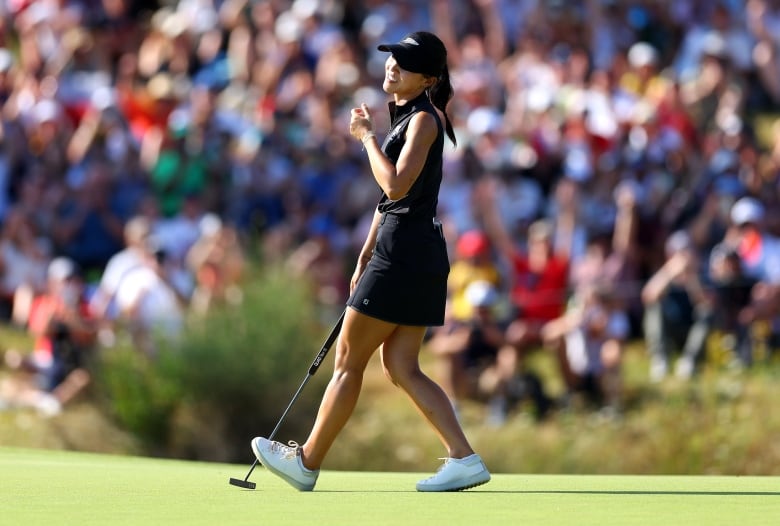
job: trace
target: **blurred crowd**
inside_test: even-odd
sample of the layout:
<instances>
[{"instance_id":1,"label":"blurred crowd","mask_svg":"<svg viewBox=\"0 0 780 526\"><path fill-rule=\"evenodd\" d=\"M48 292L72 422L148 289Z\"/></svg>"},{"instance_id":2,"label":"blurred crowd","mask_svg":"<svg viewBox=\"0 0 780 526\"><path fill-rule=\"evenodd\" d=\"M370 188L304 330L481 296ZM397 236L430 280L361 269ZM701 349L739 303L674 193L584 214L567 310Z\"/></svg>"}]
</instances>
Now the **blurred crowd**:
<instances>
[{"instance_id":1,"label":"blurred crowd","mask_svg":"<svg viewBox=\"0 0 780 526\"><path fill-rule=\"evenodd\" d=\"M447 325L431 331L428 344L453 403L470 397L488 402L494 422L503 422L517 401L531 399L540 418L557 404L526 359L540 349L554 353L565 391L619 412L623 400L621 361L627 341L644 338L649 356L649 381L693 377L707 359L708 342L718 334L736 367L753 365L758 331L771 343L779 331L780 235L780 127L771 121L780 99L780 3L776 0L395 0L4 0L0 2L0 315L37 335L34 352L6 353L6 365L33 370L46 379L21 398L52 412L88 382L88 374L68 349L111 344L120 330L128 332L141 352L155 356L155 337L178 338L188 315L203 315L216 302L238 303L248 252L308 279L320 303L335 307L347 297L348 277L379 197L360 147L348 134L349 109L365 102L373 109L378 133L389 126L381 84L385 57L375 46L419 29L431 29L446 42L456 96L449 109L459 144L448 149L438 211L451 246L451 293Z\"/></svg>"}]
</instances>

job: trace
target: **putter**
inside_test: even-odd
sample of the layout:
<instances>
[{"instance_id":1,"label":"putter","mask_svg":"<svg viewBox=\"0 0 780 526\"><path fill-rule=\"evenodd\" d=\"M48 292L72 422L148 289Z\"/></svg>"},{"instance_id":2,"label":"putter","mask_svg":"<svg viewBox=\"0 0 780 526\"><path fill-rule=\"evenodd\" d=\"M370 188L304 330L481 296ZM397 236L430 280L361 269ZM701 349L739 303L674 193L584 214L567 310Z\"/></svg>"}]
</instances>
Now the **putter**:
<instances>
[{"instance_id":1,"label":"putter","mask_svg":"<svg viewBox=\"0 0 780 526\"><path fill-rule=\"evenodd\" d=\"M338 336L343 322L346 311L346 308L341 314L316 357L309 368L308 373L300 385L267 440L273 440L283 421L305 386L318 369L324 359ZM229 483L235 486L252 490L256 488L256 483L248 480L254 470L259 463L256 458L244 479L230 478Z\"/></svg>"}]
</instances>

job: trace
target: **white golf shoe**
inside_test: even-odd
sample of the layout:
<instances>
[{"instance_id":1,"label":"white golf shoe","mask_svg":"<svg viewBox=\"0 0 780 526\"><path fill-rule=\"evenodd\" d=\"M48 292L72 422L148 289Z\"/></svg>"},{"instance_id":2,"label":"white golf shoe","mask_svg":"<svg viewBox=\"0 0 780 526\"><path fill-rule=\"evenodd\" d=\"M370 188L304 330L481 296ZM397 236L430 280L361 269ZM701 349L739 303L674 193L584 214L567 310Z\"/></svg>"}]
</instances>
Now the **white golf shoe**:
<instances>
[{"instance_id":1,"label":"white golf shoe","mask_svg":"<svg viewBox=\"0 0 780 526\"><path fill-rule=\"evenodd\" d=\"M417 483L416 487L417 491L428 492L461 491L489 482L491 476L480 456L475 453L467 457L460 459L448 458L442 459L445 461L435 475Z\"/></svg>"},{"instance_id":2,"label":"white golf shoe","mask_svg":"<svg viewBox=\"0 0 780 526\"><path fill-rule=\"evenodd\" d=\"M270 471L275 474L300 491L310 491L314 488L319 474L319 470L310 470L304 467L301 457L301 447L296 443L291 441L288 446L262 437L255 437L251 443L252 449L259 461Z\"/></svg>"}]
</instances>

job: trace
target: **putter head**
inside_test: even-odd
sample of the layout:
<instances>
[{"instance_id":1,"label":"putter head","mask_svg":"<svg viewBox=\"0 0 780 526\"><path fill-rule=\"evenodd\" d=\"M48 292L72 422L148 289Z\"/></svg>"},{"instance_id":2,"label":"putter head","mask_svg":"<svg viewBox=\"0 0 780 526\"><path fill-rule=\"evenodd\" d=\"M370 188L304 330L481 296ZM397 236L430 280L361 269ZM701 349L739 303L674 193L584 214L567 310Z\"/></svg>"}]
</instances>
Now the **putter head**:
<instances>
[{"instance_id":1,"label":"putter head","mask_svg":"<svg viewBox=\"0 0 780 526\"><path fill-rule=\"evenodd\" d=\"M230 478L229 481L230 484L239 487L246 489L254 490L256 487L256 483L246 480L234 478Z\"/></svg>"}]
</instances>

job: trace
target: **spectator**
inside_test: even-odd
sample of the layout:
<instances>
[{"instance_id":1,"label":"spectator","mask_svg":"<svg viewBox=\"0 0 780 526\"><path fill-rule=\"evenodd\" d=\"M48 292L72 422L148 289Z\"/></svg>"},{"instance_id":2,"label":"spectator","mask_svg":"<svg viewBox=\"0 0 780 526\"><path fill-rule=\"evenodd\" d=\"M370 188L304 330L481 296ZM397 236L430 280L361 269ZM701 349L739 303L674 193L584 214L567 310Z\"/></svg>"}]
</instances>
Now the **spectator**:
<instances>
[{"instance_id":1,"label":"spectator","mask_svg":"<svg viewBox=\"0 0 780 526\"><path fill-rule=\"evenodd\" d=\"M497 353L504 341L504 329L499 322L494 311L498 298L498 292L492 283L482 280L471 281L466 288L461 301L467 302L469 314L467 318L454 319L452 298L448 300L447 318L443 326L435 328L427 343L427 348L435 355L442 386L457 410L465 400L487 400L492 397L496 374L495 367Z\"/></svg>"},{"instance_id":2,"label":"spectator","mask_svg":"<svg viewBox=\"0 0 780 526\"><path fill-rule=\"evenodd\" d=\"M181 295L185 297L190 297L194 288L194 276L186 263L187 255L192 247L203 234L202 227L204 220L209 214L205 209L204 199L202 195L196 194L189 194L184 197L181 208L178 213L171 217L159 217L154 221L152 229L154 238L160 249L165 252L165 265L173 283ZM153 218L155 215L155 210L149 210ZM151 203L157 203L153 199Z\"/></svg>"},{"instance_id":3,"label":"spectator","mask_svg":"<svg viewBox=\"0 0 780 526\"><path fill-rule=\"evenodd\" d=\"M0 232L0 313L5 320L10 320L14 306L14 297L19 287L28 286L37 294L44 289L46 270L50 257L51 247L46 238L35 231L32 220L18 210L11 210L6 217Z\"/></svg>"},{"instance_id":4,"label":"spectator","mask_svg":"<svg viewBox=\"0 0 780 526\"><path fill-rule=\"evenodd\" d=\"M490 410L485 421L488 425L499 426L505 423L509 411L522 402L529 401L532 405L534 417L538 420L545 418L552 407L552 401L545 393L542 382L536 374L525 372L516 376L506 386L497 364L497 355L505 343L505 326L502 320L498 288L488 281L478 279L469 283L464 292L462 300L469 308L469 318L459 320L453 319L453 305L450 299L447 317L443 326L434 329L426 347L435 355L443 388L450 398L456 410L467 400L474 400L488 403Z\"/></svg>"},{"instance_id":5,"label":"spectator","mask_svg":"<svg viewBox=\"0 0 780 526\"><path fill-rule=\"evenodd\" d=\"M705 346L712 327L713 306L711 293L707 289L703 280L699 260L687 232L677 231L670 236L666 244L666 262L650 278L642 290L642 301L645 307L644 324L644 333L650 360L650 379L655 382L661 381L667 375L673 350L677 346L681 348L681 354L675 368L675 374L681 379L689 379L704 357Z\"/></svg>"},{"instance_id":6,"label":"spectator","mask_svg":"<svg viewBox=\"0 0 780 526\"><path fill-rule=\"evenodd\" d=\"M568 260L557 256L553 250L553 228L549 222L542 220L535 221L528 229L527 245L526 250L519 249L516 242L509 234L506 227L499 218L491 199L495 197L489 183L484 190L480 205L486 229L495 245L511 270L510 280L510 298L513 311L505 333L505 343L497 354L497 383L492 408L497 420L503 419L507 409L512 384L527 373L525 361L528 354L542 345L542 332L544 324L557 318L563 314L568 294L569 272Z\"/></svg>"},{"instance_id":7,"label":"spectator","mask_svg":"<svg viewBox=\"0 0 780 526\"><path fill-rule=\"evenodd\" d=\"M51 230L51 235L59 252L71 258L89 275L98 275L113 255L122 248L122 220L112 208L112 195L113 183L108 166L102 163L91 164L85 180L79 187L70 189L56 211L54 224Z\"/></svg>"},{"instance_id":8,"label":"spectator","mask_svg":"<svg viewBox=\"0 0 780 526\"><path fill-rule=\"evenodd\" d=\"M473 302L469 300L466 291L471 284L478 281L485 282L490 285L497 291L501 284L501 278L498 267L493 259L490 242L486 234L479 230L469 230L458 237L455 250L455 257L451 264L450 273L448 279L448 294L452 310L452 318L456 323L460 322L467 323L473 319Z\"/></svg>"},{"instance_id":9,"label":"spectator","mask_svg":"<svg viewBox=\"0 0 780 526\"><path fill-rule=\"evenodd\" d=\"M107 264L99 282L96 290L90 301L90 309L105 331L101 334L105 339L104 344L113 340L113 327L119 314L116 302L116 295L120 286L131 270L144 264L149 250L148 242L151 231L151 225L148 219L142 216L136 216L128 221L124 226L124 232L125 248L113 255Z\"/></svg>"},{"instance_id":10,"label":"spectator","mask_svg":"<svg viewBox=\"0 0 780 526\"><path fill-rule=\"evenodd\" d=\"M752 289L751 300L740 315L741 322L750 325L757 321L769 322L771 334L779 334L778 319L780 315L780 240L767 232L764 225L765 209L761 202L751 197L743 197L735 203L731 210L730 218L733 226L727 234L725 240L733 244L740 259L745 275L757 281ZM745 365L752 363L751 353L743 352L741 357Z\"/></svg>"},{"instance_id":11,"label":"spectator","mask_svg":"<svg viewBox=\"0 0 780 526\"><path fill-rule=\"evenodd\" d=\"M621 302L617 301L611 284L594 284L587 290L581 292L564 316L548 322L542 329L542 335L546 344L556 349L563 345L565 357L562 373L568 399L575 393L584 393L591 403L612 412L622 411L622 385L621 362L625 344L630 332L630 324Z\"/></svg>"},{"instance_id":12,"label":"spectator","mask_svg":"<svg viewBox=\"0 0 780 526\"><path fill-rule=\"evenodd\" d=\"M730 225L730 213L734 203L743 190L742 185L735 177L727 175L716 179L708 190L696 203L699 210L691 219L689 223L689 230L693 242L698 249L705 253L713 249L717 244L723 240Z\"/></svg>"},{"instance_id":13,"label":"spectator","mask_svg":"<svg viewBox=\"0 0 780 526\"><path fill-rule=\"evenodd\" d=\"M178 214L187 195L198 194L205 191L208 178L208 166L204 151L205 137L199 133L189 134L187 127L187 117L180 113L172 113L166 131L162 133L157 144L150 144L146 150L149 156L147 161L153 189L160 205L163 216L172 217ZM152 143L156 134L148 134L148 142Z\"/></svg>"},{"instance_id":14,"label":"spectator","mask_svg":"<svg viewBox=\"0 0 780 526\"><path fill-rule=\"evenodd\" d=\"M780 18L780 6L775 2L764 0L748 0L746 4L747 20L747 26L757 43L752 52L754 62L760 79L772 101L776 103L780 100L780 63L778 56L778 25Z\"/></svg>"},{"instance_id":15,"label":"spectator","mask_svg":"<svg viewBox=\"0 0 780 526\"><path fill-rule=\"evenodd\" d=\"M759 281L769 283L780 283L780 241L766 232L764 225L765 209L762 203L753 197L743 197L735 203L731 209L730 216L732 227L725 237L726 241L733 242L745 268L746 273Z\"/></svg>"},{"instance_id":16,"label":"spectator","mask_svg":"<svg viewBox=\"0 0 780 526\"><path fill-rule=\"evenodd\" d=\"M195 278L195 286L190 303L191 310L198 314L205 314L214 304L240 304L242 297L240 285L245 273L247 261L235 228L225 224L213 214L206 214L200 222L200 236L188 252L186 258L187 267Z\"/></svg>"},{"instance_id":17,"label":"spectator","mask_svg":"<svg viewBox=\"0 0 780 526\"><path fill-rule=\"evenodd\" d=\"M641 202L637 184L623 180L612 192L614 219L610 229L598 223L587 232L579 208L588 206L581 202L588 194L580 184L568 178L562 178L557 185L555 195L557 227L556 234L566 248L584 244L584 248L569 249L572 261L569 280L570 297L563 315L545 324L541 330L545 347L557 354L559 371L566 390L565 400L571 400L573 395L583 392L590 402L611 412L620 410L622 406L622 386L620 364L625 343L634 331L632 322L637 310L638 296L638 209ZM609 173L598 171L594 174L597 184L607 184Z\"/></svg>"},{"instance_id":18,"label":"spectator","mask_svg":"<svg viewBox=\"0 0 780 526\"><path fill-rule=\"evenodd\" d=\"M96 340L96 326L90 315L84 291L84 284L75 263L69 259L58 256L48 265L46 290L34 297L25 326L34 338L33 351L27 355L14 350L6 351L5 362L10 368L33 374L34 382L19 379L6 384L0 391L7 404L14 406L31 406L48 415L59 413L62 406L78 395L89 383L91 378L88 369L89 355Z\"/></svg>"},{"instance_id":19,"label":"spectator","mask_svg":"<svg viewBox=\"0 0 780 526\"><path fill-rule=\"evenodd\" d=\"M753 68L752 51L754 43L742 19L736 17L736 12L729 12L728 2L722 1L712 2L708 14L701 23L694 23L685 34L678 53L675 66L677 72L682 78L691 77L697 74L702 63L707 55L715 55L722 56L732 62L738 70L745 71Z\"/></svg>"},{"instance_id":20,"label":"spectator","mask_svg":"<svg viewBox=\"0 0 780 526\"><path fill-rule=\"evenodd\" d=\"M727 343L731 340L730 348L736 364L746 367L750 365L752 361L751 320L749 306L751 302L752 290L757 281L745 273L741 259L735 248L726 243L720 243L711 250L709 261L709 278L714 291L716 308L714 312L713 325L713 330L718 331L721 336L721 342Z\"/></svg>"},{"instance_id":21,"label":"spectator","mask_svg":"<svg viewBox=\"0 0 780 526\"><path fill-rule=\"evenodd\" d=\"M427 347L436 355L442 386L457 409L462 401L468 399L483 399L491 394L492 387L486 387L479 379L495 375L495 358L498 348L503 344L504 336L498 311L501 277L497 266L494 261L489 239L482 230L474 229L462 233L457 239L449 276L446 318L443 326L434 330Z\"/></svg>"},{"instance_id":22,"label":"spectator","mask_svg":"<svg viewBox=\"0 0 780 526\"><path fill-rule=\"evenodd\" d=\"M166 263L167 253L159 246L149 239L147 249L141 253L139 263L128 268L117 285L115 297L119 323L129 331L134 347L149 358L154 358L159 354L161 344L168 344L177 341L183 333L187 302L171 282L171 277L167 271Z\"/></svg>"},{"instance_id":23,"label":"spectator","mask_svg":"<svg viewBox=\"0 0 780 526\"><path fill-rule=\"evenodd\" d=\"M308 239L292 252L286 261L286 265L293 275L300 279L306 279L311 285L314 297L323 305L339 309L345 298L349 297L349 285L342 272L342 261L334 247L335 243L336 231L331 221L325 216L320 215L310 219L308 227Z\"/></svg>"}]
</instances>

